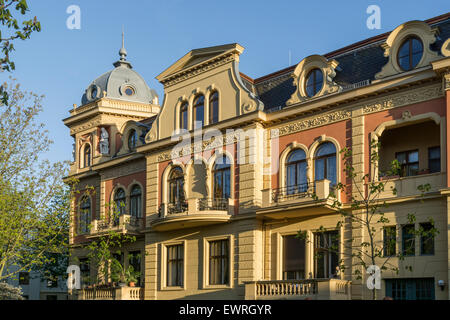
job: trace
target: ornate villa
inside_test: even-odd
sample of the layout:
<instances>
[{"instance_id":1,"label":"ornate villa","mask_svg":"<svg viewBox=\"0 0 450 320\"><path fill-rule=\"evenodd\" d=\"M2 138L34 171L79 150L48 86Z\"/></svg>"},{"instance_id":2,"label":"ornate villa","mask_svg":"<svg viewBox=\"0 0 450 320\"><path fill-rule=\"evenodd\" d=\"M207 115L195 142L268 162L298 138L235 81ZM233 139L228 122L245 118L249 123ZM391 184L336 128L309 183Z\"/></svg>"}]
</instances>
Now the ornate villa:
<instances>
[{"instance_id":1,"label":"ornate villa","mask_svg":"<svg viewBox=\"0 0 450 320\"><path fill-rule=\"evenodd\" d=\"M354 276L356 264L340 271L339 261L345 258L345 242L352 238L367 241L366 230L337 223L343 218L332 204L337 199L348 210L353 210L350 203L366 185L348 178L341 150L349 147L352 151L351 161L357 175L369 174L370 180L386 180L386 189L379 198L390 205L384 210L392 233L380 232L378 242L394 239L387 253L393 255L404 250L406 242L414 243L413 252L403 259L393 257L391 262L399 266L399 272L382 271L379 299L387 296L397 299L450 299L450 180L449 169L450 111L450 13L427 20L405 22L390 32L367 39L323 55L317 54L306 57L296 65L255 79L239 71L239 58L245 49L237 43L192 50L155 77L164 86L164 98L160 100L157 94L133 68L123 45L113 69L94 80L86 89L79 106L74 105L64 122L74 140L74 157L68 178L79 180L71 211L70 243L73 251L72 264L80 265L82 288L71 292L73 299L371 299L372 293L366 285L368 275ZM86 244L107 235L110 230L136 238L120 247L120 260L124 267L132 266L139 275L135 286L92 286L97 271L87 258ZM430 217L439 233L432 239L410 236L409 229L430 228ZM402 167L398 175L383 175L395 158ZM371 161L372 140L379 143L379 158L375 167ZM340 249L338 253L327 251L318 256L325 243L335 242ZM350 192L332 192L341 183L351 187ZM295 237L300 230L305 231L312 241ZM416 187L426 184L431 186L422 196ZM412 211L417 221L410 223L407 217ZM118 216L112 215L113 207L118 208ZM319 233L321 226L328 231Z\"/></svg>"}]
</instances>

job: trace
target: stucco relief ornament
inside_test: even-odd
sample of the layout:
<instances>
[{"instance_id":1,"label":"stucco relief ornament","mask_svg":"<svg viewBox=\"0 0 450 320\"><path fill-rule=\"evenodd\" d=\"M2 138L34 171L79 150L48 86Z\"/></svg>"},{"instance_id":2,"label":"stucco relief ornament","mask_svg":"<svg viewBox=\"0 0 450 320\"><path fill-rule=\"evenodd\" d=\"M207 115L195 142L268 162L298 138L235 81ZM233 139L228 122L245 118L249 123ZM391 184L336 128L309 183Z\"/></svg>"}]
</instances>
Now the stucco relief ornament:
<instances>
[{"instance_id":1,"label":"stucco relief ornament","mask_svg":"<svg viewBox=\"0 0 450 320\"><path fill-rule=\"evenodd\" d=\"M103 154L109 154L109 135L106 129L102 127L101 130L101 135L99 144L100 148L100 153Z\"/></svg>"}]
</instances>

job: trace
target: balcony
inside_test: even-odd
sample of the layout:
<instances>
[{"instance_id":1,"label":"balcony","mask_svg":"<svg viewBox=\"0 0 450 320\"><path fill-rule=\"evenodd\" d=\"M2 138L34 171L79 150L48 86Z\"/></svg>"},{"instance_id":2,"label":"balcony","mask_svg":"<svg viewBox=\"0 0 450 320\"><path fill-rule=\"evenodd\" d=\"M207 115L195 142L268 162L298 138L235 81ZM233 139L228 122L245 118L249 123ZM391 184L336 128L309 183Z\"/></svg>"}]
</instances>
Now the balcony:
<instances>
[{"instance_id":1,"label":"balcony","mask_svg":"<svg viewBox=\"0 0 450 320\"><path fill-rule=\"evenodd\" d=\"M127 286L123 287L97 288L90 288L78 290L74 290L71 294L69 293L71 300L144 300L144 288L138 287L130 287Z\"/></svg>"},{"instance_id":2,"label":"balcony","mask_svg":"<svg viewBox=\"0 0 450 320\"><path fill-rule=\"evenodd\" d=\"M439 192L440 189L445 188L446 184L446 175L443 173L438 172L438 173L425 174L421 174L412 176L400 177L399 176L383 177L379 178L385 183L384 191L380 193L380 198L383 199L407 197L420 195L420 191L416 188L421 185L430 184L430 188L429 192ZM392 191L395 187L396 191L395 196Z\"/></svg>"},{"instance_id":3,"label":"balcony","mask_svg":"<svg viewBox=\"0 0 450 320\"><path fill-rule=\"evenodd\" d=\"M138 235L143 227L143 219L139 218L129 215L122 215L115 219L108 219L94 220L88 238L100 236L105 235L112 231L125 234L134 235Z\"/></svg>"},{"instance_id":4,"label":"balcony","mask_svg":"<svg viewBox=\"0 0 450 320\"><path fill-rule=\"evenodd\" d=\"M314 215L331 213L337 211L332 206L334 199L329 196L332 191L332 187L329 180L325 180L315 181L315 184L304 184L274 189L266 189L262 191L262 207L256 214L273 219L282 219L291 218L308 215ZM337 194L338 200L341 196ZM315 200L313 194L317 197Z\"/></svg>"},{"instance_id":5,"label":"balcony","mask_svg":"<svg viewBox=\"0 0 450 320\"><path fill-rule=\"evenodd\" d=\"M259 281L245 282L245 299L248 300L330 300L351 300L351 281L336 279L309 279L305 280L291 280Z\"/></svg>"},{"instance_id":6,"label":"balcony","mask_svg":"<svg viewBox=\"0 0 450 320\"><path fill-rule=\"evenodd\" d=\"M209 225L228 222L234 211L234 200L230 199L193 198L186 201L175 203L161 204L159 211L159 217L151 222L151 226L154 230L163 231Z\"/></svg>"}]
</instances>

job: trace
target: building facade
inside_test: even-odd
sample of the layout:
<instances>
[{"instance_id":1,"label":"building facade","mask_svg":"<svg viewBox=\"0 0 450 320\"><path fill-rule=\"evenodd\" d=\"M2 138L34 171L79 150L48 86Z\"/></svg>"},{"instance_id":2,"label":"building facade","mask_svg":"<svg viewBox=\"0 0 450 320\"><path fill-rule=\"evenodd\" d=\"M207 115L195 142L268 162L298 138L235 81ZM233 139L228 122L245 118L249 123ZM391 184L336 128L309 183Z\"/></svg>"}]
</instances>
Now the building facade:
<instances>
[{"instance_id":1,"label":"building facade","mask_svg":"<svg viewBox=\"0 0 450 320\"><path fill-rule=\"evenodd\" d=\"M391 262L399 268L398 274L389 270L382 272L379 299L389 295L395 299L449 299L450 265L450 185L448 148L450 100L450 13L424 21L408 21L389 32L323 55L310 55L295 65L255 80L239 72L239 58L244 49L239 43L192 50L156 77L164 87L164 99L160 105L156 93L132 67L123 48L113 70L94 80L83 95L82 105L74 107L64 122L74 140L74 158L68 178L78 178L80 192L73 201L70 242L84 276L96 274L86 260L85 244L112 230L137 237L135 241L121 247L123 265L132 264L141 274L138 288L102 289L85 288L72 294L80 299L108 298L159 299L370 299L373 292L366 287L367 275L362 273L362 280L354 275L358 266L351 262L345 245L351 238L364 244L369 236L365 230L352 224L338 224L343 218L333 205L337 199L347 211L352 211L351 200L368 187L360 180L349 179L341 152L345 147L352 150L352 164L358 177L368 174L371 181L386 180L386 188L379 197L390 205L383 211L390 223L375 239L381 243L393 238L387 255L393 255L405 249L405 243L412 243L413 252L403 259L392 257ZM408 229L429 228L431 223L439 232L432 240L409 235ZM402 165L397 175L384 175L394 158ZM339 253L327 251L318 256L325 243L337 243ZM373 141L380 143L379 159L371 163ZM339 183L347 185L349 192L332 192ZM305 231L311 241L294 237L300 230ZM422 196L416 187L427 184L431 185ZM348 262L345 271L337 268L341 258ZM118 218L111 215L113 206L120 208ZM408 214L413 212L417 218L413 224L408 221ZM139 252L141 259L132 259Z\"/></svg>"}]
</instances>

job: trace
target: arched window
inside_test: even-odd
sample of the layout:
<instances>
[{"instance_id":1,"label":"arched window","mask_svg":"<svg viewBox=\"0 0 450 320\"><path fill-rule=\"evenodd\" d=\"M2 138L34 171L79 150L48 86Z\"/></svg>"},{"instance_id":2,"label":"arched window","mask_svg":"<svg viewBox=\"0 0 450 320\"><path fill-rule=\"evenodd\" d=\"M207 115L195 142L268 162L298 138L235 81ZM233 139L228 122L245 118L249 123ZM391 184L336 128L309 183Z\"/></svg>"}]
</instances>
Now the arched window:
<instances>
[{"instance_id":1,"label":"arched window","mask_svg":"<svg viewBox=\"0 0 450 320\"><path fill-rule=\"evenodd\" d=\"M330 185L333 186L337 183L336 179L337 175L336 160L336 149L334 144L330 142L326 142L319 145L315 155L315 181L327 179L331 181Z\"/></svg>"},{"instance_id":2,"label":"arched window","mask_svg":"<svg viewBox=\"0 0 450 320\"><path fill-rule=\"evenodd\" d=\"M214 184L213 185L213 194L215 199L226 199L230 198L231 193L230 189L231 167L229 159L225 155L216 160L213 171Z\"/></svg>"},{"instance_id":3,"label":"arched window","mask_svg":"<svg viewBox=\"0 0 450 320\"><path fill-rule=\"evenodd\" d=\"M79 232L82 233L87 233L89 230L89 226L91 222L91 202L89 197L87 196L83 196L80 201L79 228Z\"/></svg>"},{"instance_id":4,"label":"arched window","mask_svg":"<svg viewBox=\"0 0 450 320\"><path fill-rule=\"evenodd\" d=\"M142 194L141 189L139 185L134 185L131 190L130 199L130 212L131 216L138 218L142 218Z\"/></svg>"},{"instance_id":5,"label":"arched window","mask_svg":"<svg viewBox=\"0 0 450 320\"><path fill-rule=\"evenodd\" d=\"M84 167L89 167L91 164L91 148L89 144L86 144L84 148L83 157L84 155Z\"/></svg>"},{"instance_id":6,"label":"arched window","mask_svg":"<svg viewBox=\"0 0 450 320\"><path fill-rule=\"evenodd\" d=\"M133 151L136 147L138 138L136 130L132 129L131 129L128 135L128 145L129 151Z\"/></svg>"},{"instance_id":7,"label":"arched window","mask_svg":"<svg viewBox=\"0 0 450 320\"><path fill-rule=\"evenodd\" d=\"M419 38L415 37L410 37L404 41L400 47L397 57L399 66L405 71L411 70L417 66L421 59L423 54L423 46L422 42Z\"/></svg>"},{"instance_id":8,"label":"arched window","mask_svg":"<svg viewBox=\"0 0 450 320\"><path fill-rule=\"evenodd\" d=\"M174 167L170 173L168 182L169 192L168 201L172 204L178 204L184 201L185 197L184 196L184 189L183 191L184 183L184 174L181 168L179 167Z\"/></svg>"},{"instance_id":9,"label":"arched window","mask_svg":"<svg viewBox=\"0 0 450 320\"><path fill-rule=\"evenodd\" d=\"M194 129L203 127L204 123L204 97L203 95L199 95L194 99L193 110L193 119L194 123L193 127Z\"/></svg>"},{"instance_id":10,"label":"arched window","mask_svg":"<svg viewBox=\"0 0 450 320\"><path fill-rule=\"evenodd\" d=\"M118 225L119 219L119 217L124 214L125 214L126 196L124 189L120 188L118 189L117 189L114 195L114 202L115 206L114 208L113 215L114 223Z\"/></svg>"},{"instance_id":11,"label":"arched window","mask_svg":"<svg viewBox=\"0 0 450 320\"><path fill-rule=\"evenodd\" d=\"M188 129L188 104L187 102L183 102L180 108L180 129Z\"/></svg>"},{"instance_id":12,"label":"arched window","mask_svg":"<svg viewBox=\"0 0 450 320\"><path fill-rule=\"evenodd\" d=\"M312 97L316 95L322 88L323 84L323 74L321 70L317 68L313 68L308 74L306 78L305 90L308 97Z\"/></svg>"},{"instance_id":13,"label":"arched window","mask_svg":"<svg viewBox=\"0 0 450 320\"><path fill-rule=\"evenodd\" d=\"M215 91L210 95L209 100L209 124L213 124L218 122L219 120L219 96L217 91Z\"/></svg>"},{"instance_id":14,"label":"arched window","mask_svg":"<svg viewBox=\"0 0 450 320\"><path fill-rule=\"evenodd\" d=\"M287 194L294 194L306 192L308 190L307 179L307 169L306 154L304 150L300 149L296 149L291 152L287 158L286 165L286 182Z\"/></svg>"}]
</instances>

